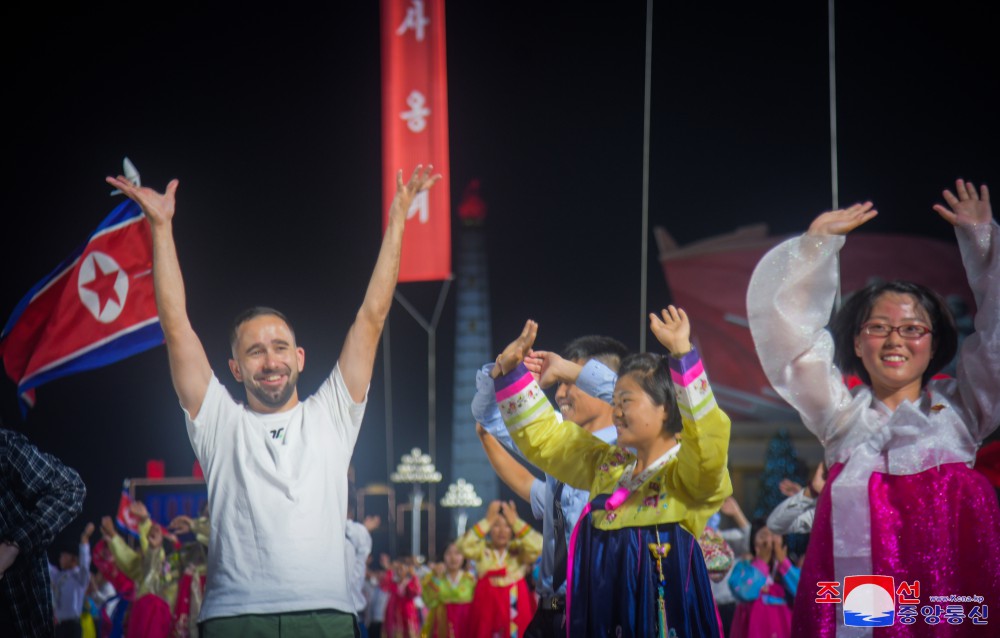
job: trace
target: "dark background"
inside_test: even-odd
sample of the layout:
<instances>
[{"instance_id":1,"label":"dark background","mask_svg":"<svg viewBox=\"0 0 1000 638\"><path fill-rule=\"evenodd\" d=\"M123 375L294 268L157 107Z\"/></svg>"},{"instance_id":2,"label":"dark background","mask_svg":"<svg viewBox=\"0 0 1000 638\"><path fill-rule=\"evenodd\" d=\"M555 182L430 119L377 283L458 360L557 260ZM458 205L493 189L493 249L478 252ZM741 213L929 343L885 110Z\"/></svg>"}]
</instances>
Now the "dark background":
<instances>
[{"instance_id":1,"label":"dark background","mask_svg":"<svg viewBox=\"0 0 1000 638\"><path fill-rule=\"evenodd\" d=\"M123 155L134 160L145 184L161 190L172 177L181 178L175 227L191 317L218 375L240 396L226 369L228 324L237 311L256 303L278 307L291 317L308 356L300 391L309 395L331 368L361 298L378 250L381 232L379 3L332 3L321 11L298 3L189 9L167 4L123 5L111 12L88 7L22 7L20 20L8 19L3 55L7 168L0 193L3 208L0 312L5 320L23 294L80 244L114 205L103 177L120 172ZM457 205L467 181L480 177L487 205L495 347L511 339L528 315L541 323L539 344L554 349L580 333L606 333L638 347L646 3L451 3L447 7L452 202ZM657 3L653 31L650 224L665 226L681 244L763 220L777 233L798 232L831 203L826 2ZM836 23L840 203L872 198L881 212L870 230L954 237L930 207L957 177L999 183L997 10L966 0L921 9L916 3L838 2ZM74 539L85 522L114 512L123 478L144 475L146 459L164 459L168 476L188 475L194 461L161 347L105 368L59 380L38 389L38 406L22 420L13 382L0 380L0 413L4 422L80 471L89 488L84 514L63 535ZM395 454L426 443L426 335L397 303L391 316ZM358 484L387 480L383 361L378 355L366 421L354 455ZM454 290L438 332L438 464L448 483ZM649 308L670 302L650 240ZM429 316L440 283L403 285L407 297ZM529 263L536 276L529 282L500 275L502 263Z\"/></svg>"}]
</instances>

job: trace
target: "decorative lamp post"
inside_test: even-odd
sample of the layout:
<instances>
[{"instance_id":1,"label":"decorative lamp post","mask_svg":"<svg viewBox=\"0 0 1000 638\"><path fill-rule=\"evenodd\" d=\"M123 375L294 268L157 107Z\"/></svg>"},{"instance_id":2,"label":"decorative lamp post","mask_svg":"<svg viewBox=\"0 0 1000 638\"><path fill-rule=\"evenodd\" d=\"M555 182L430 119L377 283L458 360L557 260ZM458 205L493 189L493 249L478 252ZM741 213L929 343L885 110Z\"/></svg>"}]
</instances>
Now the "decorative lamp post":
<instances>
[{"instance_id":1,"label":"decorative lamp post","mask_svg":"<svg viewBox=\"0 0 1000 638\"><path fill-rule=\"evenodd\" d=\"M442 475L435 468L430 455L422 453L419 448L413 448L410 453L403 455L396 471L390 475L390 480L395 483L409 483L413 485L411 497L412 515L411 546L411 552L414 557L420 556L420 540L421 508L424 495L421 485L425 483L439 483L442 479Z\"/></svg>"},{"instance_id":2,"label":"decorative lamp post","mask_svg":"<svg viewBox=\"0 0 1000 638\"><path fill-rule=\"evenodd\" d=\"M474 486L463 479L459 478L456 483L449 484L446 495L442 498L440 502L443 507L450 508L457 508L457 536L460 537L465 534L467 523L467 517L466 508L475 507L480 507L482 504L482 499L476 494Z\"/></svg>"}]
</instances>

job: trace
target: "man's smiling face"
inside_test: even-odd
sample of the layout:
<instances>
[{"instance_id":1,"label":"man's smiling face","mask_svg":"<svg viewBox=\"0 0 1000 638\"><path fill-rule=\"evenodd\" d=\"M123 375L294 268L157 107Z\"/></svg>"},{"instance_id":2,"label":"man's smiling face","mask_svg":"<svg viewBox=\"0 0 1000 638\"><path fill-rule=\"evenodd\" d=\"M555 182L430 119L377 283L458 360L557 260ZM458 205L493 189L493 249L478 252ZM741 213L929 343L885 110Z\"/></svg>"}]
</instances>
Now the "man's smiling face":
<instances>
[{"instance_id":1,"label":"man's smiling face","mask_svg":"<svg viewBox=\"0 0 1000 638\"><path fill-rule=\"evenodd\" d=\"M233 376L246 387L249 406L255 411L265 413L280 412L292 408L298 403L297 386L298 375L304 366L304 349L296 347L294 334L284 320L274 315L259 315L239 325L230 366Z\"/></svg>"},{"instance_id":2,"label":"man's smiling face","mask_svg":"<svg viewBox=\"0 0 1000 638\"><path fill-rule=\"evenodd\" d=\"M573 384L561 383L557 388L555 400L563 418L576 424L589 431L594 432L612 424L611 407L602 400L587 394ZM581 366L587 363L588 359L574 359L573 362Z\"/></svg>"}]
</instances>

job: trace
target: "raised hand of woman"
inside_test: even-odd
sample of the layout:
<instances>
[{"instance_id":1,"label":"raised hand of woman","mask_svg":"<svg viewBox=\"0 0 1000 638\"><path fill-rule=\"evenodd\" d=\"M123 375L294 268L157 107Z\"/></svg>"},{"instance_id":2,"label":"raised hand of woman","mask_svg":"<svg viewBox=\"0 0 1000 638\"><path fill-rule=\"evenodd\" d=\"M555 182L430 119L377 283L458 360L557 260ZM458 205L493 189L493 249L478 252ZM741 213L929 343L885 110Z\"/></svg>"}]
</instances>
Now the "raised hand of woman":
<instances>
[{"instance_id":1,"label":"raised hand of woman","mask_svg":"<svg viewBox=\"0 0 1000 638\"><path fill-rule=\"evenodd\" d=\"M690 323L684 310L671 305L662 310L662 319L654 313L649 313L650 328L657 340L662 345L675 357L680 357L687 353L691 350L690 333Z\"/></svg>"},{"instance_id":2,"label":"raised hand of woman","mask_svg":"<svg viewBox=\"0 0 1000 638\"><path fill-rule=\"evenodd\" d=\"M972 182L968 182L957 179L955 193L945 189L942 194L948 205L947 207L937 204L932 207L943 219L956 226L967 225L989 222L992 218L992 212L987 185L982 185L978 192Z\"/></svg>"},{"instance_id":3,"label":"raised hand of woman","mask_svg":"<svg viewBox=\"0 0 1000 638\"><path fill-rule=\"evenodd\" d=\"M532 347L537 336L538 325L535 321L528 319L525 324L521 334L513 341L505 347L503 351L497 358L496 363L491 374L494 378L509 373L523 361Z\"/></svg>"},{"instance_id":4,"label":"raised hand of woman","mask_svg":"<svg viewBox=\"0 0 1000 638\"><path fill-rule=\"evenodd\" d=\"M842 209L822 213L812 222L807 232L811 235L844 235L873 218L879 213L873 207L872 202L864 202Z\"/></svg>"},{"instance_id":5,"label":"raised hand of woman","mask_svg":"<svg viewBox=\"0 0 1000 638\"><path fill-rule=\"evenodd\" d=\"M501 501L497 500L491 502L488 506L485 518L489 521L492 526L494 520L500 515L501 509Z\"/></svg>"},{"instance_id":6,"label":"raised hand of woman","mask_svg":"<svg viewBox=\"0 0 1000 638\"><path fill-rule=\"evenodd\" d=\"M501 512L504 517L514 531L518 518L515 504L512 499L504 503L501 503Z\"/></svg>"}]
</instances>

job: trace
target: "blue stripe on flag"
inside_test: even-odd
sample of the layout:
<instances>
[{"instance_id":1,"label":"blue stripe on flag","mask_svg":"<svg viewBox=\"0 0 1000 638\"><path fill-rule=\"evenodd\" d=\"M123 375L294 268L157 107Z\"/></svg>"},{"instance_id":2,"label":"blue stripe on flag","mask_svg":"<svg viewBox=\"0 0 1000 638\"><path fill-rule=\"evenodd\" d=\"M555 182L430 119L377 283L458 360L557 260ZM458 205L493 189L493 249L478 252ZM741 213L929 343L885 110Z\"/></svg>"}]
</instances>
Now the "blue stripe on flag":
<instances>
[{"instance_id":1,"label":"blue stripe on flag","mask_svg":"<svg viewBox=\"0 0 1000 638\"><path fill-rule=\"evenodd\" d=\"M18 391L22 398L22 413L29 407L23 404L23 394L52 380L83 371L105 366L157 346L165 342L160 322L155 322L117 338L95 349L73 358L58 366L35 375L22 382L18 387Z\"/></svg>"}]
</instances>

